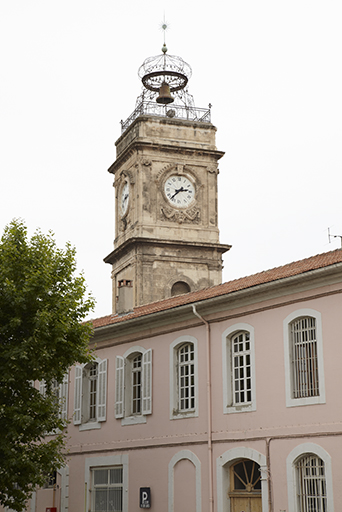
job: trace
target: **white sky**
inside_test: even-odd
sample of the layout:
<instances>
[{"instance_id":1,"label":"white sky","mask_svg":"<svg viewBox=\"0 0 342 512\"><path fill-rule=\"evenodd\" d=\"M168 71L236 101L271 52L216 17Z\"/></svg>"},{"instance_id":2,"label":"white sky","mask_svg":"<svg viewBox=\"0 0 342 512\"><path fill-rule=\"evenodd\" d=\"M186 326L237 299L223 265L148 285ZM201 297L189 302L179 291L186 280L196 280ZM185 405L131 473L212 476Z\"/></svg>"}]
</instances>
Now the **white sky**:
<instances>
[{"instance_id":1,"label":"white sky","mask_svg":"<svg viewBox=\"0 0 342 512\"><path fill-rule=\"evenodd\" d=\"M115 159L114 141L120 136L120 120L129 117L142 87L136 72L146 57L162 53L163 34L160 28L164 14L170 25L166 40L169 53L180 56L191 65L193 72L188 88L199 108L212 103L212 122L217 128L217 147L227 153L220 163L219 188L219 219L221 243L233 244L233 248L225 255L224 281L250 274L340 247L340 238L328 245L327 227L334 234L342 235L341 203L342 165L341 139L342 131L342 0L248 0L174 1L134 0L0 0L0 232L14 218L24 218L31 235L38 226L45 232L52 229L60 246L69 241L76 246L79 269L83 269L89 287L98 301L93 317L111 313L111 291L110 266L103 263L103 258L112 251L114 234L114 199L112 176L106 171Z\"/></svg>"}]
</instances>

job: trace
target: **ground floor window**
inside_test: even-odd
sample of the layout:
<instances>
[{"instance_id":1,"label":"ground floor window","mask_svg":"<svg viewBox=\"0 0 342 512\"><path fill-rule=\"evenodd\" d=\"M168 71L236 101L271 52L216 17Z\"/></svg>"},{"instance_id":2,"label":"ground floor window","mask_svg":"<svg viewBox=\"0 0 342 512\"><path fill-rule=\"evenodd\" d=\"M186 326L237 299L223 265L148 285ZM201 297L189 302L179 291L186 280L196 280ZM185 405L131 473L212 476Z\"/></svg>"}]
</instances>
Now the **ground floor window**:
<instances>
[{"instance_id":1,"label":"ground floor window","mask_svg":"<svg viewBox=\"0 0 342 512\"><path fill-rule=\"evenodd\" d=\"M122 512L123 508L123 470L122 466L114 466L116 467L98 468L94 468L92 471L92 512Z\"/></svg>"},{"instance_id":2,"label":"ground floor window","mask_svg":"<svg viewBox=\"0 0 342 512\"><path fill-rule=\"evenodd\" d=\"M327 512L327 497L325 473L325 466L323 460L316 455L310 454L299 459L296 464L296 468L298 481L298 494L299 508L300 512Z\"/></svg>"}]
</instances>

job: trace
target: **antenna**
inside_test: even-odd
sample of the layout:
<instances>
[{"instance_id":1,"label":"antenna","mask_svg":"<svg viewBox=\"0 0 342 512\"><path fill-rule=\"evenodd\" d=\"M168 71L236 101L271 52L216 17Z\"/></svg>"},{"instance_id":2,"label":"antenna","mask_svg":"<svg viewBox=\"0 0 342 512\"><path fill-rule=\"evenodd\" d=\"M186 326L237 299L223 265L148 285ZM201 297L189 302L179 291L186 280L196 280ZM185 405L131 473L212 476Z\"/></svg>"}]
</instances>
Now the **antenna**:
<instances>
[{"instance_id":1,"label":"antenna","mask_svg":"<svg viewBox=\"0 0 342 512\"><path fill-rule=\"evenodd\" d=\"M328 227L328 239L330 244L331 242L331 238L340 238L341 244L341 249L342 247L342 235L332 235L330 232L330 227Z\"/></svg>"}]
</instances>

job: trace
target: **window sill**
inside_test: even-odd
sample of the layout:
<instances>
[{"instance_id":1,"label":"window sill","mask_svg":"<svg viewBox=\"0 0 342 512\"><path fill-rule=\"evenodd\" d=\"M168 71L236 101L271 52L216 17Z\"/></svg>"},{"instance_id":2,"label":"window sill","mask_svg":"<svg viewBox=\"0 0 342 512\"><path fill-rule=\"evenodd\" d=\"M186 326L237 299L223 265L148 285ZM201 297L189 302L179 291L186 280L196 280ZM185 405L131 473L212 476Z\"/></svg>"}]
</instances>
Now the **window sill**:
<instances>
[{"instance_id":1,"label":"window sill","mask_svg":"<svg viewBox=\"0 0 342 512\"><path fill-rule=\"evenodd\" d=\"M195 411L186 411L182 412L178 411L173 411L170 418L171 420L178 419L183 419L195 417L198 417L198 413L195 409Z\"/></svg>"},{"instance_id":2,"label":"window sill","mask_svg":"<svg viewBox=\"0 0 342 512\"><path fill-rule=\"evenodd\" d=\"M121 421L121 425L125 426L128 425L142 424L147 422L146 417L147 416L141 415L134 415L123 418Z\"/></svg>"},{"instance_id":3,"label":"window sill","mask_svg":"<svg viewBox=\"0 0 342 512\"><path fill-rule=\"evenodd\" d=\"M100 429L101 427L101 423L97 422L90 422L82 424L79 427L79 431L84 431L96 429Z\"/></svg>"},{"instance_id":4,"label":"window sill","mask_svg":"<svg viewBox=\"0 0 342 512\"><path fill-rule=\"evenodd\" d=\"M316 397L300 398L294 398L288 399L286 403L286 407L306 406L309 405L325 404L326 403L325 396L314 396Z\"/></svg>"},{"instance_id":5,"label":"window sill","mask_svg":"<svg viewBox=\"0 0 342 512\"><path fill-rule=\"evenodd\" d=\"M251 403L253 404L248 404L236 406L226 406L224 409L224 414L238 413L251 412L252 412L256 410L256 404L255 404Z\"/></svg>"}]
</instances>

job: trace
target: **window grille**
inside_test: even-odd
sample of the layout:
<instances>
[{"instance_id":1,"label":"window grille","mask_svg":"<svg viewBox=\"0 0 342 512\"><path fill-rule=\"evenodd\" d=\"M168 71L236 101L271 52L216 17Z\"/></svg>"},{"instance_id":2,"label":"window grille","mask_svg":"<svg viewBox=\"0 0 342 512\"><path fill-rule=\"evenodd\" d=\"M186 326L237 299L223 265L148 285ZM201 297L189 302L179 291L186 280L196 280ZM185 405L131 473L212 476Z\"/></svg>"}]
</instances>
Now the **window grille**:
<instances>
[{"instance_id":1,"label":"window grille","mask_svg":"<svg viewBox=\"0 0 342 512\"><path fill-rule=\"evenodd\" d=\"M120 465L120 467L93 469L92 508L92 512L122 512L123 490L123 469Z\"/></svg>"},{"instance_id":2,"label":"window grille","mask_svg":"<svg viewBox=\"0 0 342 512\"><path fill-rule=\"evenodd\" d=\"M327 495L326 488L325 469L323 460L314 455L308 455L301 458L298 462L296 466L298 482L298 494L299 512L327 512Z\"/></svg>"},{"instance_id":3,"label":"window grille","mask_svg":"<svg viewBox=\"0 0 342 512\"><path fill-rule=\"evenodd\" d=\"M132 361L132 414L141 414L141 394L142 372L142 354L138 354Z\"/></svg>"},{"instance_id":4,"label":"window grille","mask_svg":"<svg viewBox=\"0 0 342 512\"><path fill-rule=\"evenodd\" d=\"M251 403L252 399L252 386L251 365L250 336L248 332L240 332L232 338L232 365L233 387L233 401L234 405Z\"/></svg>"},{"instance_id":5,"label":"window grille","mask_svg":"<svg viewBox=\"0 0 342 512\"><path fill-rule=\"evenodd\" d=\"M183 411L194 410L195 408L195 376L194 345L190 343L181 346L178 351L178 378L179 400L179 410Z\"/></svg>"},{"instance_id":6,"label":"window grille","mask_svg":"<svg viewBox=\"0 0 342 512\"><path fill-rule=\"evenodd\" d=\"M315 318L311 317L306 317L295 320L290 326L292 351L293 389L293 397L296 398L319 396L318 362L317 351L316 322Z\"/></svg>"}]
</instances>

